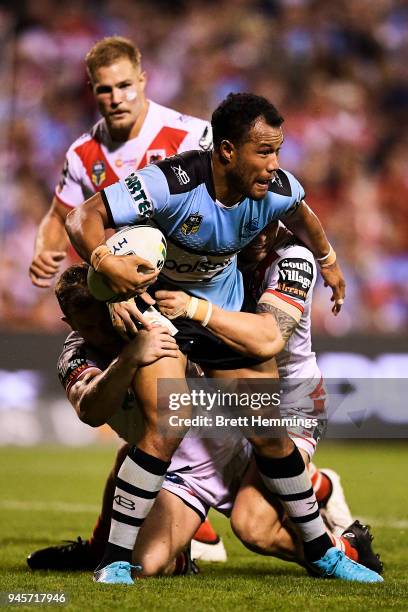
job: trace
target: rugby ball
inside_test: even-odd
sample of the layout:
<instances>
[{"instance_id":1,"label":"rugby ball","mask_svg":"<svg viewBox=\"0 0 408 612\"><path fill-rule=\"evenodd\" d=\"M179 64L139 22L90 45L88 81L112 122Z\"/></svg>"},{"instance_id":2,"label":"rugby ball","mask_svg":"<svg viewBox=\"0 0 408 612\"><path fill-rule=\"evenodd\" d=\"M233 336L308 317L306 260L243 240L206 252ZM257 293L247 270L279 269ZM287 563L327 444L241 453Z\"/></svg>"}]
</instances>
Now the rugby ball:
<instances>
[{"instance_id":1,"label":"rugby ball","mask_svg":"<svg viewBox=\"0 0 408 612\"><path fill-rule=\"evenodd\" d=\"M164 264L166 258L167 246L166 240L161 231L154 227L143 225L124 228L116 233L106 241L106 243L113 255L123 256L130 255L137 255L145 259L155 267L161 270ZM103 274L95 271L91 266L88 272L88 287L92 295L98 300L112 302L119 301L123 298L115 293L108 284ZM139 268L139 272L143 272L143 268Z\"/></svg>"}]
</instances>

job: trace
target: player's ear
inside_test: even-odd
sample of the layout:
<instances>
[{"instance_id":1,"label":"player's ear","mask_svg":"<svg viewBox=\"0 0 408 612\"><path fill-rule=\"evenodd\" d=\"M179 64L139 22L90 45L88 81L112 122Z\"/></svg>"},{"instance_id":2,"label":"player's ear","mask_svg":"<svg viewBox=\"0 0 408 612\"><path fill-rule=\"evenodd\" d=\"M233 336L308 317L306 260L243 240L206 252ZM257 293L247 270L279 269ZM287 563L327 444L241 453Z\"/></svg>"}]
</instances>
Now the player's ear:
<instances>
[{"instance_id":1,"label":"player's ear","mask_svg":"<svg viewBox=\"0 0 408 612\"><path fill-rule=\"evenodd\" d=\"M142 91L144 91L147 81L147 75L145 71L141 71L139 75L138 80L139 89Z\"/></svg>"},{"instance_id":2,"label":"player's ear","mask_svg":"<svg viewBox=\"0 0 408 612\"><path fill-rule=\"evenodd\" d=\"M223 159L227 162L232 162L235 154L235 146L229 140L225 139L221 141L219 151L220 149L220 154L222 158Z\"/></svg>"}]
</instances>

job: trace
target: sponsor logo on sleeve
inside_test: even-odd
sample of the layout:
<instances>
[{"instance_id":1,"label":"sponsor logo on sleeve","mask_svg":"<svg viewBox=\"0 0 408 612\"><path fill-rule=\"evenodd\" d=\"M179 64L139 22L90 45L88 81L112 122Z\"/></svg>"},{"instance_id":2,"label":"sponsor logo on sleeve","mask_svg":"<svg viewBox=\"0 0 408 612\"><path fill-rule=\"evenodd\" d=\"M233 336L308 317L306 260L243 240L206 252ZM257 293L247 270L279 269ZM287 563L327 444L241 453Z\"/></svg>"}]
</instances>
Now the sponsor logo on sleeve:
<instances>
[{"instance_id":1,"label":"sponsor logo on sleeve","mask_svg":"<svg viewBox=\"0 0 408 612\"><path fill-rule=\"evenodd\" d=\"M106 170L104 162L102 160L98 160L92 165L91 179L93 183L96 187L98 187L105 181L106 177Z\"/></svg>"},{"instance_id":2,"label":"sponsor logo on sleeve","mask_svg":"<svg viewBox=\"0 0 408 612\"><path fill-rule=\"evenodd\" d=\"M171 166L171 168L175 174L180 185L185 185L189 183L190 182L190 178L188 174L180 165L176 166Z\"/></svg>"},{"instance_id":3,"label":"sponsor logo on sleeve","mask_svg":"<svg viewBox=\"0 0 408 612\"><path fill-rule=\"evenodd\" d=\"M181 227L181 231L183 235L189 235L197 233L199 229L203 219L202 215L196 213L189 216L183 223Z\"/></svg>"},{"instance_id":4,"label":"sponsor logo on sleeve","mask_svg":"<svg viewBox=\"0 0 408 612\"><path fill-rule=\"evenodd\" d=\"M137 210L139 214L142 218L146 219L150 218L153 214L153 204L148 198L143 188L140 180L136 173L130 173L124 180L126 186L136 206Z\"/></svg>"},{"instance_id":5,"label":"sponsor logo on sleeve","mask_svg":"<svg viewBox=\"0 0 408 612\"><path fill-rule=\"evenodd\" d=\"M299 258L284 258L278 264L278 273L279 275L276 289L281 292L291 297L300 299L305 301L313 280L313 268L311 263L305 259Z\"/></svg>"}]
</instances>

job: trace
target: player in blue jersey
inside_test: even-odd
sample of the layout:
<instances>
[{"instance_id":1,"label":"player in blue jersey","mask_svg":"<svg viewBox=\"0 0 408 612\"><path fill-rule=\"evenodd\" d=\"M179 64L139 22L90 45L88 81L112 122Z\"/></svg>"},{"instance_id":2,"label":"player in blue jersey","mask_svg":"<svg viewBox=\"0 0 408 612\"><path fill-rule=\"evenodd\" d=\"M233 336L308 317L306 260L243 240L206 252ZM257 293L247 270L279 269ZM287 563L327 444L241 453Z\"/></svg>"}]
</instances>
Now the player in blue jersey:
<instances>
[{"instance_id":1,"label":"player in blue jersey","mask_svg":"<svg viewBox=\"0 0 408 612\"><path fill-rule=\"evenodd\" d=\"M260 359L244 357L228 347L205 329L211 312L211 302L230 310L240 310L243 305L243 288L242 277L236 266L236 254L273 219L281 219L306 244L321 263L323 276L333 290L334 312L339 312L344 298L344 281L334 253L318 220L303 200L304 192L297 180L289 173L279 169L278 154L283 141L282 118L272 104L265 99L251 94L231 94L213 113L214 152L195 151L179 155L150 166L104 190L69 214L66 227L72 242L80 255L106 276L113 289L124 296L142 292L156 279L158 272L150 268L150 274L143 274L137 267L148 263L137 256L113 257L104 243L104 228L149 222L157 225L166 234L170 247L160 285L183 288L196 297L205 297L207 306L197 322L186 320L181 326L176 339L182 351L178 359L164 358L139 370L135 377L135 385L145 418L145 433L139 444L130 451L119 472L108 546L95 580L103 582L130 582L131 553L140 527L152 506L162 483L171 458L186 431L180 430L165 437L157 432L158 406L157 381L162 378L177 378L177 392L189 392L184 381L187 355L204 367L209 376L229 378L244 377L276 378L276 363L265 354ZM324 563L325 554L331 547L301 455L287 435L279 437L272 431L270 437L251 436L258 470L267 488L280 496L290 517L294 517L302 536L306 559L312 563ZM188 315L192 317L198 304L197 299ZM123 505L123 494L131 501Z\"/></svg>"}]
</instances>

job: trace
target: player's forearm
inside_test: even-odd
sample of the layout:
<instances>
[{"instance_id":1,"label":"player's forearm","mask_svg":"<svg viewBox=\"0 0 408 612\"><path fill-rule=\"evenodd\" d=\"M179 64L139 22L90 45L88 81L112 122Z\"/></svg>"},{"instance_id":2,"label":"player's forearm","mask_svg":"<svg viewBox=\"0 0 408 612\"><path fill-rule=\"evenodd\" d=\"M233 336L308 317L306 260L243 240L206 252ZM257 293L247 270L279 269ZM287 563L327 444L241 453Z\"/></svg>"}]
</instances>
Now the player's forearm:
<instances>
[{"instance_id":1,"label":"player's forearm","mask_svg":"<svg viewBox=\"0 0 408 612\"><path fill-rule=\"evenodd\" d=\"M69 245L69 241L67 233L65 229L65 219L61 217L61 215L51 208L40 222L36 238L34 250L34 256L44 251L66 251Z\"/></svg>"},{"instance_id":2,"label":"player's forearm","mask_svg":"<svg viewBox=\"0 0 408 612\"><path fill-rule=\"evenodd\" d=\"M316 258L321 258L327 255L330 249L330 244L327 239L325 232L319 219L303 200L302 203L294 214L284 220L285 225L310 249Z\"/></svg>"},{"instance_id":3,"label":"player's forearm","mask_svg":"<svg viewBox=\"0 0 408 612\"><path fill-rule=\"evenodd\" d=\"M110 364L106 370L94 378L88 383L76 402L75 407L79 417L83 422L93 427L97 427L102 425L108 421L117 411L121 406L135 374L138 368L127 359L120 355Z\"/></svg>"},{"instance_id":4,"label":"player's forearm","mask_svg":"<svg viewBox=\"0 0 408 612\"><path fill-rule=\"evenodd\" d=\"M73 210L67 215L65 227L70 240L75 249L80 256L89 263L91 255L94 249L105 242L105 233L104 229L109 226L107 216L102 199L99 193L93 196L87 202Z\"/></svg>"},{"instance_id":5,"label":"player's forearm","mask_svg":"<svg viewBox=\"0 0 408 612\"><path fill-rule=\"evenodd\" d=\"M226 311L216 306L213 306L213 311L207 326L208 329L232 348L248 356L263 359L268 359L279 353L282 349L284 344L282 339L281 334L274 317L268 315Z\"/></svg>"}]
</instances>

